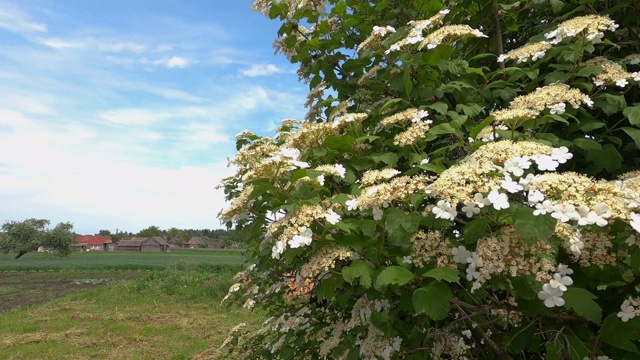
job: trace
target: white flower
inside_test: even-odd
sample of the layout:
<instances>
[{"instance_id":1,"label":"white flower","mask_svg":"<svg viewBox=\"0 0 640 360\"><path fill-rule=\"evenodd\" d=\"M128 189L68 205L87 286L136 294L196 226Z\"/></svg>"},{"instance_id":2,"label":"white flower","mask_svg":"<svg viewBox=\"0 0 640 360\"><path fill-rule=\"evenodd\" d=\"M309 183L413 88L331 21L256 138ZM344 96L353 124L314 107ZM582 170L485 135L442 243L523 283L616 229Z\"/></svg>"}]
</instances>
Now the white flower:
<instances>
[{"instance_id":1,"label":"white flower","mask_svg":"<svg viewBox=\"0 0 640 360\"><path fill-rule=\"evenodd\" d=\"M584 247L584 243L579 236L575 236L569 239L570 246L570 251L571 251L576 255L580 255L581 251Z\"/></svg>"},{"instance_id":2,"label":"white flower","mask_svg":"<svg viewBox=\"0 0 640 360\"><path fill-rule=\"evenodd\" d=\"M338 177L344 178L345 176L346 170L343 165L339 164L333 165Z\"/></svg>"},{"instance_id":3,"label":"white flower","mask_svg":"<svg viewBox=\"0 0 640 360\"><path fill-rule=\"evenodd\" d=\"M445 15L449 13L450 11L450 9L442 9L444 10L440 10L439 13L441 15Z\"/></svg>"},{"instance_id":4,"label":"white flower","mask_svg":"<svg viewBox=\"0 0 640 360\"><path fill-rule=\"evenodd\" d=\"M557 265L557 273L564 276L565 275L569 275L573 274L573 270L568 267L569 266L561 263Z\"/></svg>"},{"instance_id":5,"label":"white flower","mask_svg":"<svg viewBox=\"0 0 640 360\"><path fill-rule=\"evenodd\" d=\"M625 241L626 244L630 247L634 246L635 245L639 245L640 247L640 243L637 242L636 239L635 235L630 235Z\"/></svg>"},{"instance_id":6,"label":"white flower","mask_svg":"<svg viewBox=\"0 0 640 360\"><path fill-rule=\"evenodd\" d=\"M244 303L243 308L249 309L252 309L255 305L255 300L251 299L249 299Z\"/></svg>"},{"instance_id":7,"label":"white flower","mask_svg":"<svg viewBox=\"0 0 640 360\"><path fill-rule=\"evenodd\" d=\"M546 52L544 51L539 51L534 53L531 59L533 60L531 61L536 61L544 56Z\"/></svg>"},{"instance_id":8,"label":"white flower","mask_svg":"<svg viewBox=\"0 0 640 360\"><path fill-rule=\"evenodd\" d=\"M630 223L631 227L638 232L640 232L640 215L639 215L635 213L631 213L631 219L632 219Z\"/></svg>"},{"instance_id":9,"label":"white flower","mask_svg":"<svg viewBox=\"0 0 640 360\"><path fill-rule=\"evenodd\" d=\"M536 204L535 206L536 210L532 213L536 216L540 215L544 215L553 211L554 207L550 200L544 200L544 202Z\"/></svg>"},{"instance_id":10,"label":"white flower","mask_svg":"<svg viewBox=\"0 0 640 360\"><path fill-rule=\"evenodd\" d=\"M420 161L420 165L424 165L429 163L430 159L431 158L428 158L424 159Z\"/></svg>"},{"instance_id":11,"label":"white flower","mask_svg":"<svg viewBox=\"0 0 640 360\"><path fill-rule=\"evenodd\" d=\"M528 174L526 177L522 178L519 179L519 184L523 185L523 186L525 190L530 190L531 186L530 185L533 181L537 179L535 175L533 174Z\"/></svg>"},{"instance_id":12,"label":"white flower","mask_svg":"<svg viewBox=\"0 0 640 360\"><path fill-rule=\"evenodd\" d=\"M311 230L307 227L301 227L300 229L300 233L299 235L295 235L292 239L288 241L289 246L292 248L297 248L310 245L312 241L312 236L313 234Z\"/></svg>"},{"instance_id":13,"label":"white flower","mask_svg":"<svg viewBox=\"0 0 640 360\"><path fill-rule=\"evenodd\" d=\"M594 85L598 86L602 86L606 83L604 81L600 79L594 78L593 81Z\"/></svg>"},{"instance_id":14,"label":"white flower","mask_svg":"<svg viewBox=\"0 0 640 360\"><path fill-rule=\"evenodd\" d=\"M475 266L471 265L469 265L466 270L467 276L466 276L469 281L473 281L475 279L479 279L480 277L480 273L477 271Z\"/></svg>"},{"instance_id":15,"label":"white flower","mask_svg":"<svg viewBox=\"0 0 640 360\"><path fill-rule=\"evenodd\" d=\"M554 218L559 220L563 222L567 222L570 220L576 220L580 219L580 215L577 211L574 205L570 204L566 204L562 205L555 205L553 208L553 213L550 215Z\"/></svg>"},{"instance_id":16,"label":"white flower","mask_svg":"<svg viewBox=\"0 0 640 360\"><path fill-rule=\"evenodd\" d=\"M456 217L457 213L454 207L452 207L450 203L444 200L439 200L436 206L432 210L433 214L435 214L437 218L441 218L447 220L452 220Z\"/></svg>"},{"instance_id":17,"label":"white flower","mask_svg":"<svg viewBox=\"0 0 640 360\"><path fill-rule=\"evenodd\" d=\"M293 165L298 167L302 169L310 167L308 166L310 165L306 162L299 161L295 160L292 160L291 162Z\"/></svg>"},{"instance_id":18,"label":"white flower","mask_svg":"<svg viewBox=\"0 0 640 360\"><path fill-rule=\"evenodd\" d=\"M412 264L413 262L413 260L411 256L409 254L408 256L404 256L402 260L402 262L408 264Z\"/></svg>"},{"instance_id":19,"label":"white flower","mask_svg":"<svg viewBox=\"0 0 640 360\"><path fill-rule=\"evenodd\" d=\"M626 322L631 319L635 317L636 315L635 311L636 311L635 307L630 304L629 300L625 300L622 304L621 307L621 311L617 313L617 316L620 317L623 322Z\"/></svg>"},{"instance_id":20,"label":"white flower","mask_svg":"<svg viewBox=\"0 0 640 360\"><path fill-rule=\"evenodd\" d=\"M633 80L638 81L640 81L640 72L633 72L631 75L633 79Z\"/></svg>"},{"instance_id":21,"label":"white flower","mask_svg":"<svg viewBox=\"0 0 640 360\"><path fill-rule=\"evenodd\" d=\"M595 33L587 35L586 39L594 44L601 43L604 36L604 34L600 32L596 33Z\"/></svg>"},{"instance_id":22,"label":"white flower","mask_svg":"<svg viewBox=\"0 0 640 360\"><path fill-rule=\"evenodd\" d=\"M562 306L565 304L565 300L562 297L563 292L557 288L552 288L550 284L544 284L541 291L538 294L538 298L544 301L544 305L549 308L552 308L558 306Z\"/></svg>"},{"instance_id":23,"label":"white flower","mask_svg":"<svg viewBox=\"0 0 640 360\"><path fill-rule=\"evenodd\" d=\"M280 259L280 255L284 252L285 242L281 240L278 240L274 245L272 248L272 258L278 260Z\"/></svg>"},{"instance_id":24,"label":"white flower","mask_svg":"<svg viewBox=\"0 0 640 360\"><path fill-rule=\"evenodd\" d=\"M587 105L588 107L592 107L594 104L593 100L588 96L585 95L584 100L583 98L583 103Z\"/></svg>"},{"instance_id":25,"label":"white flower","mask_svg":"<svg viewBox=\"0 0 640 360\"><path fill-rule=\"evenodd\" d=\"M528 157L514 157L504 162L504 169L508 172L514 175L519 177L524 174L524 169L529 169L531 162Z\"/></svg>"},{"instance_id":26,"label":"white flower","mask_svg":"<svg viewBox=\"0 0 640 360\"><path fill-rule=\"evenodd\" d=\"M564 146L562 146L558 148L553 148L551 155L550 155L552 159L557 161L558 163L562 164L566 163L566 161L572 158L573 154L569 152L568 148Z\"/></svg>"},{"instance_id":27,"label":"white flower","mask_svg":"<svg viewBox=\"0 0 640 360\"><path fill-rule=\"evenodd\" d=\"M316 177L316 181L319 185L323 186L325 182L325 178L324 175L319 175Z\"/></svg>"},{"instance_id":28,"label":"white flower","mask_svg":"<svg viewBox=\"0 0 640 360\"><path fill-rule=\"evenodd\" d=\"M554 105L550 108L550 113L553 114L557 114L559 115L564 113L566 109L566 104L564 103L558 103Z\"/></svg>"},{"instance_id":29,"label":"white flower","mask_svg":"<svg viewBox=\"0 0 640 360\"><path fill-rule=\"evenodd\" d=\"M293 160L298 160L300 155L300 150L299 150L295 148L282 148L278 151L281 156L289 158Z\"/></svg>"},{"instance_id":30,"label":"white flower","mask_svg":"<svg viewBox=\"0 0 640 360\"><path fill-rule=\"evenodd\" d=\"M358 208L358 203L357 199L351 199L347 201L346 202L347 210L352 211L357 210Z\"/></svg>"},{"instance_id":31,"label":"white flower","mask_svg":"<svg viewBox=\"0 0 640 360\"><path fill-rule=\"evenodd\" d=\"M381 220L383 215L383 211L379 208L375 207L377 208L373 208L373 218L376 222L377 221Z\"/></svg>"},{"instance_id":32,"label":"white flower","mask_svg":"<svg viewBox=\"0 0 640 360\"><path fill-rule=\"evenodd\" d=\"M479 268L479 267L483 267L483 261L476 252L471 252L469 257L466 260L470 265L471 266Z\"/></svg>"},{"instance_id":33,"label":"white flower","mask_svg":"<svg viewBox=\"0 0 640 360\"><path fill-rule=\"evenodd\" d=\"M462 212L464 212L469 219L480 212L480 209L475 202L470 201L466 201L465 200L463 208L462 206Z\"/></svg>"},{"instance_id":34,"label":"white flower","mask_svg":"<svg viewBox=\"0 0 640 360\"><path fill-rule=\"evenodd\" d=\"M624 87L629 84L628 83L627 79L623 78L615 81L616 86L620 87Z\"/></svg>"},{"instance_id":35,"label":"white flower","mask_svg":"<svg viewBox=\"0 0 640 360\"><path fill-rule=\"evenodd\" d=\"M535 156L534 160L538 166L539 171L555 171L559 163L558 161L554 160L551 156L547 155L540 155L536 157Z\"/></svg>"},{"instance_id":36,"label":"white flower","mask_svg":"<svg viewBox=\"0 0 640 360\"><path fill-rule=\"evenodd\" d=\"M544 201L545 198L543 193L538 190L528 191L528 196L527 198L528 202L532 204L536 203L540 203Z\"/></svg>"},{"instance_id":37,"label":"white flower","mask_svg":"<svg viewBox=\"0 0 640 360\"><path fill-rule=\"evenodd\" d=\"M337 224L341 219L340 215L339 215L332 210L330 209L324 216L327 221L333 225Z\"/></svg>"},{"instance_id":38,"label":"white flower","mask_svg":"<svg viewBox=\"0 0 640 360\"><path fill-rule=\"evenodd\" d=\"M501 181L501 187L511 193L516 193L523 190L524 189L522 185L521 185L517 182L512 180L512 178L508 175L506 175L504 180Z\"/></svg>"},{"instance_id":39,"label":"white flower","mask_svg":"<svg viewBox=\"0 0 640 360\"><path fill-rule=\"evenodd\" d=\"M483 208L483 207L491 204L491 202L488 198L484 198L482 194L480 193L476 193L474 196L474 200L478 206L479 208Z\"/></svg>"},{"instance_id":40,"label":"white flower","mask_svg":"<svg viewBox=\"0 0 640 360\"><path fill-rule=\"evenodd\" d=\"M553 288L557 288L564 292L565 291L567 290L567 286L573 284L573 280L568 276L564 276L560 273L556 273L553 275L553 279L550 280L549 284Z\"/></svg>"},{"instance_id":41,"label":"white flower","mask_svg":"<svg viewBox=\"0 0 640 360\"><path fill-rule=\"evenodd\" d=\"M472 257L472 253L465 248L465 247L461 245L456 248L452 249L453 260L457 263L467 263L467 259Z\"/></svg>"},{"instance_id":42,"label":"white flower","mask_svg":"<svg viewBox=\"0 0 640 360\"><path fill-rule=\"evenodd\" d=\"M420 110L412 117L411 121L414 123L415 123L419 122L422 118L429 116L429 112L424 110Z\"/></svg>"},{"instance_id":43,"label":"white flower","mask_svg":"<svg viewBox=\"0 0 640 360\"><path fill-rule=\"evenodd\" d=\"M487 198L491 203L496 210L499 210L509 208L510 204L509 205L508 197L506 194L500 193L497 191L493 190L488 194Z\"/></svg>"},{"instance_id":44,"label":"white flower","mask_svg":"<svg viewBox=\"0 0 640 360\"><path fill-rule=\"evenodd\" d=\"M508 59L508 56L504 54L503 54L499 56L497 60L498 63L501 63Z\"/></svg>"}]
</instances>

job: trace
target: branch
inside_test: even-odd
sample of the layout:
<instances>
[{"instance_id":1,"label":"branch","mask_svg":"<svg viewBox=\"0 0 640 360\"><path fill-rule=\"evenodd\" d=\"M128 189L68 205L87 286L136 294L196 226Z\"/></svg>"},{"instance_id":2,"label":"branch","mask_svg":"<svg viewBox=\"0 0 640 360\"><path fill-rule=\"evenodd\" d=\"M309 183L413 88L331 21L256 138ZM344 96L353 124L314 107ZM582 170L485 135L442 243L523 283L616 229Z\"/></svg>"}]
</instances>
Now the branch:
<instances>
[{"instance_id":1,"label":"branch","mask_svg":"<svg viewBox=\"0 0 640 360\"><path fill-rule=\"evenodd\" d=\"M498 4L497 0L492 0L492 11L495 21L495 27L496 31L495 32L497 45L498 55L504 55L503 38L502 40L501 24L498 9ZM504 70L505 68L504 62L499 62L500 70Z\"/></svg>"}]
</instances>

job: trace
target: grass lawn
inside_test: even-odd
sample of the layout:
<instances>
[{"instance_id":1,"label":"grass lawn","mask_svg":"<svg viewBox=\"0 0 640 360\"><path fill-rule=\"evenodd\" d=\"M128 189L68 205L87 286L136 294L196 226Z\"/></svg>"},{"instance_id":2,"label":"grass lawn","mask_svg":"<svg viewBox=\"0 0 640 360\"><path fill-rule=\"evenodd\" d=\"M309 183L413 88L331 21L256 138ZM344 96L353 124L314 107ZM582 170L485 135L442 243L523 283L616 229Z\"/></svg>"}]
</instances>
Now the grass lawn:
<instances>
[{"instance_id":1,"label":"grass lawn","mask_svg":"<svg viewBox=\"0 0 640 360\"><path fill-rule=\"evenodd\" d=\"M208 359L225 358L224 354L219 354L214 350L221 345L230 329L241 322L246 322L249 328L261 324L265 317L258 313L220 305L220 300L233 282L232 277L244 262L238 250L185 249L169 253L77 252L66 258L54 258L32 252L15 261L12 254L0 254L0 359Z\"/></svg>"},{"instance_id":2,"label":"grass lawn","mask_svg":"<svg viewBox=\"0 0 640 360\"><path fill-rule=\"evenodd\" d=\"M229 329L241 322L246 322L253 328L263 321L263 316L246 311L220 306L218 301L187 301L179 296L138 292L128 288L125 283L92 290L34 307L16 309L0 313L0 359L199 359L225 358L214 350L224 341Z\"/></svg>"},{"instance_id":3,"label":"grass lawn","mask_svg":"<svg viewBox=\"0 0 640 360\"><path fill-rule=\"evenodd\" d=\"M244 262L241 250L203 249L181 249L170 252L106 252L102 251L84 252L73 252L70 256L61 258L41 253L29 253L18 259L14 259L15 254L0 254L0 272L13 271L49 271L72 270L151 270L164 269L171 265L179 262L197 264L202 263L228 265L240 265Z\"/></svg>"}]
</instances>

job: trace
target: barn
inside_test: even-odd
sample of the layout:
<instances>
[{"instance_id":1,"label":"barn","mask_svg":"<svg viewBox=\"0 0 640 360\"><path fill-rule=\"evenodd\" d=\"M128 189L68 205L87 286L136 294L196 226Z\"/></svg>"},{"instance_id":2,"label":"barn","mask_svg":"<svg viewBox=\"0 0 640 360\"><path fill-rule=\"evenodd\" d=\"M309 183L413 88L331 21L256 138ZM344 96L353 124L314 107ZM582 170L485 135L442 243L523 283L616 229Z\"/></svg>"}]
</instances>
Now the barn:
<instances>
[{"instance_id":1,"label":"barn","mask_svg":"<svg viewBox=\"0 0 640 360\"><path fill-rule=\"evenodd\" d=\"M162 237L157 236L155 237L150 237L143 241L141 247L141 251L151 251L155 252L164 251L168 251L169 245L166 240Z\"/></svg>"},{"instance_id":2,"label":"barn","mask_svg":"<svg viewBox=\"0 0 640 360\"><path fill-rule=\"evenodd\" d=\"M141 238L137 238L140 240L132 240L134 239L128 240L120 240L117 245L117 251L141 251L142 243L144 242L144 238L140 239Z\"/></svg>"}]
</instances>

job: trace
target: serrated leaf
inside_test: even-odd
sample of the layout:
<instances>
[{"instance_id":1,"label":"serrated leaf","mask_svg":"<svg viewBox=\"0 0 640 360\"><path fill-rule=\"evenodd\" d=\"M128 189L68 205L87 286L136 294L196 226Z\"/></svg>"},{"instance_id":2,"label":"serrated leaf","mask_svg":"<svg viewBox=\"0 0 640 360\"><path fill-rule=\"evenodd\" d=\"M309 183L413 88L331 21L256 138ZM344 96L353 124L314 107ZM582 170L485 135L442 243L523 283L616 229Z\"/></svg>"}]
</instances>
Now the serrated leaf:
<instances>
[{"instance_id":1,"label":"serrated leaf","mask_svg":"<svg viewBox=\"0 0 640 360\"><path fill-rule=\"evenodd\" d=\"M375 288L379 290L384 287L390 285L396 285L401 286L406 284L413 280L415 276L412 272L403 267L393 265L395 266L389 266L383 269L378 275L375 282Z\"/></svg>"},{"instance_id":2,"label":"serrated leaf","mask_svg":"<svg viewBox=\"0 0 640 360\"><path fill-rule=\"evenodd\" d=\"M622 165L622 156L613 145L609 144L605 144L600 151L596 150L590 151L586 153L586 159L592 162L594 167L593 171L597 173L603 170L605 170L611 173L615 173Z\"/></svg>"},{"instance_id":3,"label":"serrated leaf","mask_svg":"<svg viewBox=\"0 0 640 360\"><path fill-rule=\"evenodd\" d=\"M464 227L462 231L462 235L464 242L468 244L473 243L484 237L487 233L490 220L484 217L478 217L471 221Z\"/></svg>"},{"instance_id":4,"label":"serrated leaf","mask_svg":"<svg viewBox=\"0 0 640 360\"><path fill-rule=\"evenodd\" d=\"M357 141L353 137L346 135L342 136L328 136L324 141L323 145L328 148L333 150L342 149L350 149L352 144Z\"/></svg>"},{"instance_id":5,"label":"serrated leaf","mask_svg":"<svg viewBox=\"0 0 640 360\"><path fill-rule=\"evenodd\" d=\"M398 156L394 153L389 152L387 153L376 155L370 155L371 159L372 159L376 162L383 162L388 165L393 167L397 164L398 160Z\"/></svg>"},{"instance_id":6,"label":"serrated leaf","mask_svg":"<svg viewBox=\"0 0 640 360\"><path fill-rule=\"evenodd\" d=\"M620 111L624 109L627 105L624 96L620 95L613 95L605 93L603 94L595 100L595 105L603 110L607 115L611 115Z\"/></svg>"},{"instance_id":7,"label":"serrated leaf","mask_svg":"<svg viewBox=\"0 0 640 360\"><path fill-rule=\"evenodd\" d=\"M459 276L458 272L448 267L437 267L426 272L421 276L435 279L439 281L442 281L458 283L459 281Z\"/></svg>"},{"instance_id":8,"label":"serrated leaf","mask_svg":"<svg viewBox=\"0 0 640 360\"><path fill-rule=\"evenodd\" d=\"M577 314L594 323L599 323L602 316L602 308L594 301L597 297L585 289L580 288L570 287L563 294L565 301L565 307L568 309L573 309Z\"/></svg>"},{"instance_id":9,"label":"serrated leaf","mask_svg":"<svg viewBox=\"0 0 640 360\"><path fill-rule=\"evenodd\" d=\"M533 209L529 208L519 208L513 213L514 229L523 239L527 244L532 244L540 240L549 239L554 233L556 224L556 220L547 215L543 215L537 216L533 215Z\"/></svg>"},{"instance_id":10,"label":"serrated leaf","mask_svg":"<svg viewBox=\"0 0 640 360\"><path fill-rule=\"evenodd\" d=\"M632 125L639 126L640 124L640 105L636 105L632 107L627 107L627 108L623 110L623 114L627 117Z\"/></svg>"},{"instance_id":11,"label":"serrated leaf","mask_svg":"<svg viewBox=\"0 0 640 360\"><path fill-rule=\"evenodd\" d=\"M373 269L367 263L362 260L355 260L348 266L342 267L342 275L345 281L351 284L358 278L360 279L360 283L363 287L369 289L372 285L372 279Z\"/></svg>"},{"instance_id":12,"label":"serrated leaf","mask_svg":"<svg viewBox=\"0 0 640 360\"><path fill-rule=\"evenodd\" d=\"M452 293L448 286L438 281L434 281L425 287L417 289L413 292L412 299L414 310L417 314L421 313L425 313L427 316L436 321L444 319L448 315L450 308L449 300L451 299Z\"/></svg>"},{"instance_id":13,"label":"serrated leaf","mask_svg":"<svg viewBox=\"0 0 640 360\"><path fill-rule=\"evenodd\" d=\"M432 109L441 114L445 114L448 109L448 105L446 103L440 102L435 102L437 103L430 104L425 107Z\"/></svg>"},{"instance_id":14,"label":"serrated leaf","mask_svg":"<svg viewBox=\"0 0 640 360\"><path fill-rule=\"evenodd\" d=\"M395 99L388 100L382 107L380 111L382 113L383 113L390 108L396 104L404 100L400 98L393 98Z\"/></svg>"},{"instance_id":15,"label":"serrated leaf","mask_svg":"<svg viewBox=\"0 0 640 360\"><path fill-rule=\"evenodd\" d=\"M630 340L633 335L633 325L629 322L622 322L614 312L605 318L600 329L601 338L606 343L617 348L636 353L638 352L636 345Z\"/></svg>"}]
</instances>

